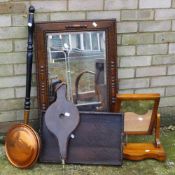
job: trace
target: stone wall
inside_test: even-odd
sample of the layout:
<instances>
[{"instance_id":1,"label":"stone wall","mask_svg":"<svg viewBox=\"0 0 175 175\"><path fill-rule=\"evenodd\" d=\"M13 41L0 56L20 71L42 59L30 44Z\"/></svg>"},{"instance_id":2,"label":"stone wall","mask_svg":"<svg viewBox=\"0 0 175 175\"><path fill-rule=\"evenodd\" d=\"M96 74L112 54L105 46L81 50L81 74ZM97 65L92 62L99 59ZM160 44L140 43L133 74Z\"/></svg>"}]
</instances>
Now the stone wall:
<instances>
[{"instance_id":1,"label":"stone wall","mask_svg":"<svg viewBox=\"0 0 175 175\"><path fill-rule=\"evenodd\" d=\"M116 18L117 22L118 52L119 80L119 85L120 93L142 93L157 92L161 94L160 110L163 116L166 116L166 120L172 121L175 110L175 0L89 0L35 0L31 1L23 0L0 0L0 105L0 122L7 121L21 120L23 117L23 107L25 91L25 69L26 53L27 31L27 14L29 5L34 5L36 9L36 13L35 17L36 21L44 21L67 20ZM38 118L36 107L37 109L35 78L34 74L32 85L32 111L31 118ZM35 64L34 66L33 73L35 73ZM169 120L167 116L170 116Z\"/></svg>"}]
</instances>

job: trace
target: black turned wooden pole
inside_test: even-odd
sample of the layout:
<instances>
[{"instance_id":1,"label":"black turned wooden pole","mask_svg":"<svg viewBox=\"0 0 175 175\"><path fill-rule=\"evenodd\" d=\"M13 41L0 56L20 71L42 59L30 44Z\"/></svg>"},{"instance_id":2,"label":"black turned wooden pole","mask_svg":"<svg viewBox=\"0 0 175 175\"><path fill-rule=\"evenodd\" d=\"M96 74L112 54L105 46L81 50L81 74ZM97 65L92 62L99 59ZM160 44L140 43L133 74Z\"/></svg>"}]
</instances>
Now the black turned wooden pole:
<instances>
[{"instance_id":1,"label":"black turned wooden pole","mask_svg":"<svg viewBox=\"0 0 175 175\"><path fill-rule=\"evenodd\" d=\"M32 6L29 7L28 24L28 40L27 47L26 64L26 94L24 106L25 111L24 112L24 123L28 124L29 117L30 103L30 97L31 87L32 73L32 69L33 53L33 40L34 24L34 16L35 8Z\"/></svg>"}]
</instances>

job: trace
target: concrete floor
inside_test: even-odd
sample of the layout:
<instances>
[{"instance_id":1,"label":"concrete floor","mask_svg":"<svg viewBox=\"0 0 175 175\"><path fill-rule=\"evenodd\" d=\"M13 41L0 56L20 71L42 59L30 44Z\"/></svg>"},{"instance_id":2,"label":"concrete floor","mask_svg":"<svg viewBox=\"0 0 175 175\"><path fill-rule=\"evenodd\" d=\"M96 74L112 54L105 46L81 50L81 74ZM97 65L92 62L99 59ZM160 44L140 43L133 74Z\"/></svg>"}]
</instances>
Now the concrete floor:
<instances>
[{"instance_id":1,"label":"concrete floor","mask_svg":"<svg viewBox=\"0 0 175 175\"><path fill-rule=\"evenodd\" d=\"M155 160L151 160L137 161L138 162L124 160L123 164L121 167L111 166L95 166L66 165L64 169L63 171L62 165L54 164L45 164L37 163L32 169L26 170L21 170L14 167L10 165L5 156L2 143L0 146L0 175L175 175L175 131L163 130L161 132L161 141L167 154L167 160L164 162L160 162Z\"/></svg>"}]
</instances>

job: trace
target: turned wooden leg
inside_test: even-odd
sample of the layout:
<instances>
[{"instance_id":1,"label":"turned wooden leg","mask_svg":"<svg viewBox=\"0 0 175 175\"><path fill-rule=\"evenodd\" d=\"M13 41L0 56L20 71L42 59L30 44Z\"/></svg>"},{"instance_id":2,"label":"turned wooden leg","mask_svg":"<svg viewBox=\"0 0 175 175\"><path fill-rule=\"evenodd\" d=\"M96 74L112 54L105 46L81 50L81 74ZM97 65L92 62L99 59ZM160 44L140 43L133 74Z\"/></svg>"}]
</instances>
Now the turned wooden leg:
<instances>
[{"instance_id":1,"label":"turned wooden leg","mask_svg":"<svg viewBox=\"0 0 175 175\"><path fill-rule=\"evenodd\" d=\"M160 114L157 114L157 117L155 129L155 143L156 147L158 147L159 149L160 145Z\"/></svg>"}]
</instances>

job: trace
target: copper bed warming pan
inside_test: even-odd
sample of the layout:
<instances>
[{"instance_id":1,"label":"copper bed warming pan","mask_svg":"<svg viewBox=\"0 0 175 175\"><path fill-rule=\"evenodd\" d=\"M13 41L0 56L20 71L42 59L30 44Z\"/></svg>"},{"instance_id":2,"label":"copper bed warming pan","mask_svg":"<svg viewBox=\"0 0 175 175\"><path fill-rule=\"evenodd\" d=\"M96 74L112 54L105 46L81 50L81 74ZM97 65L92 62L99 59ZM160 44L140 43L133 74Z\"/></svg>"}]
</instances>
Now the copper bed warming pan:
<instances>
[{"instance_id":1,"label":"copper bed warming pan","mask_svg":"<svg viewBox=\"0 0 175 175\"><path fill-rule=\"evenodd\" d=\"M29 7L28 28L28 38L27 57L27 61L26 82L26 93L24 109L24 124L17 124L13 126L12 127L7 133L5 141L5 152L8 159L10 163L16 167L21 168L28 168L35 164L38 158L40 151L41 144L40 143L40 139L38 135L32 127L28 125L29 116L30 108L30 98L32 70L33 49L33 39L34 19L34 12L35 10L33 6Z\"/></svg>"}]
</instances>

